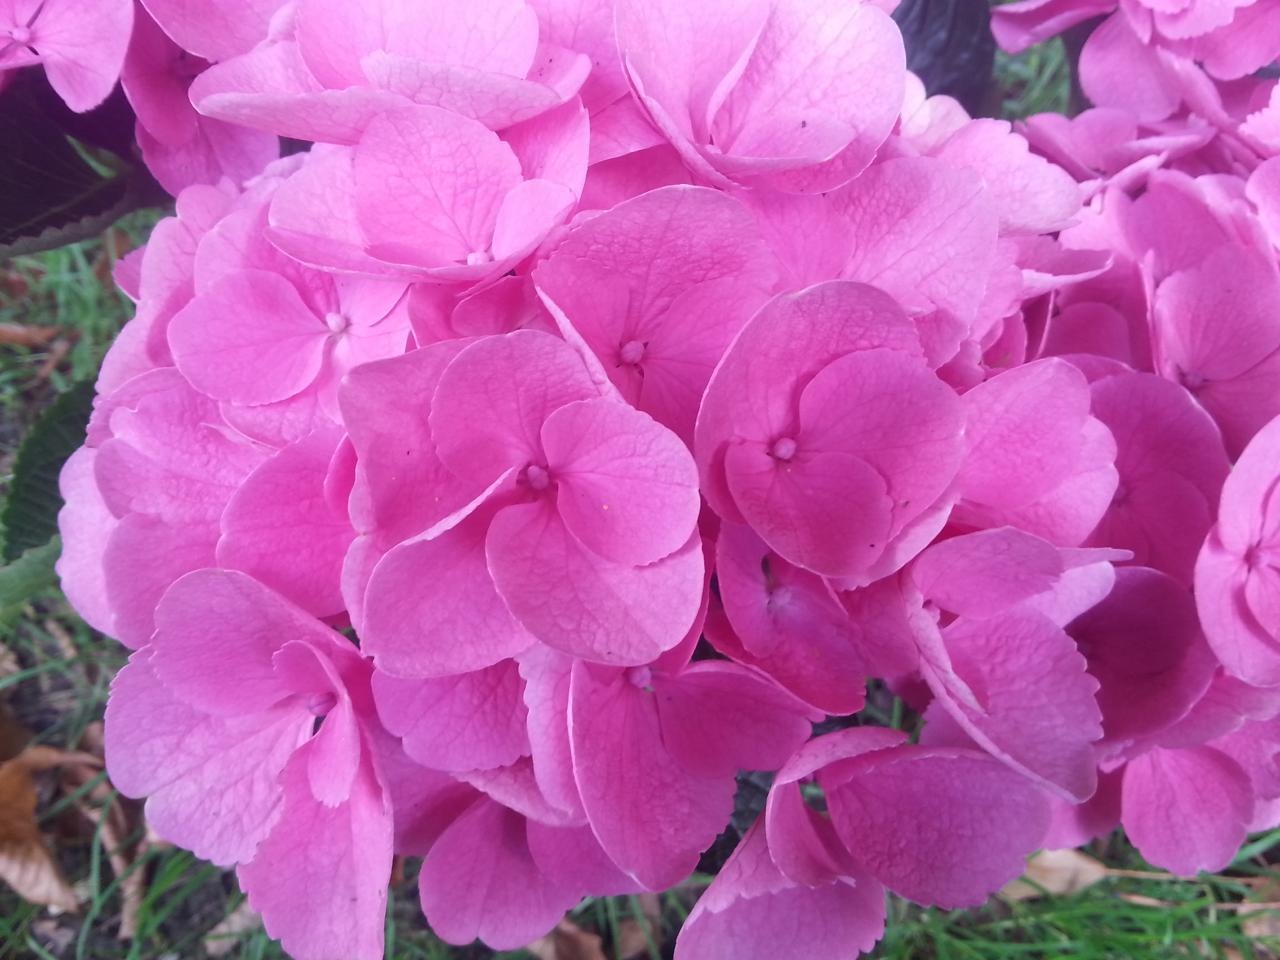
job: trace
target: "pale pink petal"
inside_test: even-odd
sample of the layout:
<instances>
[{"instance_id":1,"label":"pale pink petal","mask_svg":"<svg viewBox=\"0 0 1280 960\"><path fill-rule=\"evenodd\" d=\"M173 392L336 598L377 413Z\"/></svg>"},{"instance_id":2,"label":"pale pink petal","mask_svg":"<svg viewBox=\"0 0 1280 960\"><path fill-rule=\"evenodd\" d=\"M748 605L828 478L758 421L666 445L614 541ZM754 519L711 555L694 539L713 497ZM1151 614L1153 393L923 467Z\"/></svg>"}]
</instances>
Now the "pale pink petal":
<instances>
[{"instance_id":1,"label":"pale pink petal","mask_svg":"<svg viewBox=\"0 0 1280 960\"><path fill-rule=\"evenodd\" d=\"M202 713L182 702L154 675L151 650L140 650L114 680L106 715L106 758L113 785L126 796L147 798L147 821L162 836L193 851L196 855L223 865L248 861L282 814L282 790L278 778L295 749L310 735L314 718L294 708L280 708L223 719Z\"/></svg>"},{"instance_id":2,"label":"pale pink petal","mask_svg":"<svg viewBox=\"0 0 1280 960\"><path fill-rule=\"evenodd\" d=\"M986 617L1053 588L1063 572L1063 560L1059 550L1043 540L1011 527L1004 527L945 539L923 551L910 568L911 579L924 597L946 611L965 617Z\"/></svg>"},{"instance_id":3,"label":"pale pink petal","mask_svg":"<svg viewBox=\"0 0 1280 960\"><path fill-rule=\"evenodd\" d=\"M277 10L284 5L285 0L236 0L217 4L195 5L186 0L145 0L144 6L166 32L181 47L209 60L224 60L250 49L266 38L270 21Z\"/></svg>"},{"instance_id":4,"label":"pale pink petal","mask_svg":"<svg viewBox=\"0 0 1280 960\"><path fill-rule=\"evenodd\" d=\"M59 492L64 502L58 514L58 528L62 543L56 567L62 590L78 614L94 628L109 635L114 635L112 599L107 589L103 555L117 522L103 500L94 478L94 450L83 446L72 454L59 473Z\"/></svg>"},{"instance_id":5,"label":"pale pink petal","mask_svg":"<svg viewBox=\"0 0 1280 960\"><path fill-rule=\"evenodd\" d=\"M1134 32L1123 13L1114 13L1091 33L1080 55L1079 64L1081 86L1091 102L1100 107L1114 107L1131 111L1140 121L1159 121L1173 113L1182 101L1175 77L1160 56L1157 48L1144 44Z\"/></svg>"},{"instance_id":6,"label":"pale pink petal","mask_svg":"<svg viewBox=\"0 0 1280 960\"><path fill-rule=\"evenodd\" d=\"M87 5L66 0L48 0L48 2L27 6L35 11L24 20L30 22L30 45L37 50L50 84L71 109L77 112L85 112L99 105L111 92L119 78L129 44L134 18L133 4L127 0L104 0Z\"/></svg>"}]
</instances>

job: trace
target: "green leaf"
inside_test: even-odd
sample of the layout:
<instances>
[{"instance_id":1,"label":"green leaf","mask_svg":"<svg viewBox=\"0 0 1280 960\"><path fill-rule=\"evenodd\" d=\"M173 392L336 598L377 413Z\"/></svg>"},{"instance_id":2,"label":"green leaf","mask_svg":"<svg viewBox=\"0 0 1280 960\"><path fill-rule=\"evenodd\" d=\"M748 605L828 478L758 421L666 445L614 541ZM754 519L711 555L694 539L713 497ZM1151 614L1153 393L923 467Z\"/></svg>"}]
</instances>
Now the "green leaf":
<instances>
[{"instance_id":1,"label":"green leaf","mask_svg":"<svg viewBox=\"0 0 1280 960\"><path fill-rule=\"evenodd\" d=\"M12 607L23 604L57 582L54 566L60 554L61 546L60 538L55 537L44 545L27 551L15 561L0 568L0 614Z\"/></svg>"},{"instance_id":2,"label":"green leaf","mask_svg":"<svg viewBox=\"0 0 1280 960\"><path fill-rule=\"evenodd\" d=\"M46 544L57 532L57 514L63 503L58 487L58 476L65 461L84 441L94 394L94 385L83 381L61 395L41 416L22 443L14 467L13 479L0 521L3 527L3 547L0 551L0 561L13 562L26 551Z\"/></svg>"},{"instance_id":3,"label":"green leaf","mask_svg":"<svg viewBox=\"0 0 1280 960\"><path fill-rule=\"evenodd\" d=\"M92 132L83 118L76 119L57 102L50 104L42 71L21 71L0 97L0 232L0 259L55 248L100 234L119 217L154 200L151 177L128 157L106 150L95 151L84 145Z\"/></svg>"}]
</instances>

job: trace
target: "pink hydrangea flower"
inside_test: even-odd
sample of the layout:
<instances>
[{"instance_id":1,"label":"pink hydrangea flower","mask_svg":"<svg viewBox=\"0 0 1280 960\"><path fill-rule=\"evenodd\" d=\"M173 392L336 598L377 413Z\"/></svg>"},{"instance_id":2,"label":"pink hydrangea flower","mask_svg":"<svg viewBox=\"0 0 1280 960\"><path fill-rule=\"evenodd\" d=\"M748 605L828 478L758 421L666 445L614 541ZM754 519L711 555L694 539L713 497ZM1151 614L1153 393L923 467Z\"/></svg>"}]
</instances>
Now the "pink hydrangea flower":
<instances>
[{"instance_id":1,"label":"pink hydrangea flower","mask_svg":"<svg viewBox=\"0 0 1280 960\"><path fill-rule=\"evenodd\" d=\"M119 78L129 44L134 15L134 4L129 0L105 0L88 5L71 0L5 0L0 5L0 69L5 71L36 64L42 65L51 86L73 111L85 112L100 104L109 94Z\"/></svg>"}]
</instances>

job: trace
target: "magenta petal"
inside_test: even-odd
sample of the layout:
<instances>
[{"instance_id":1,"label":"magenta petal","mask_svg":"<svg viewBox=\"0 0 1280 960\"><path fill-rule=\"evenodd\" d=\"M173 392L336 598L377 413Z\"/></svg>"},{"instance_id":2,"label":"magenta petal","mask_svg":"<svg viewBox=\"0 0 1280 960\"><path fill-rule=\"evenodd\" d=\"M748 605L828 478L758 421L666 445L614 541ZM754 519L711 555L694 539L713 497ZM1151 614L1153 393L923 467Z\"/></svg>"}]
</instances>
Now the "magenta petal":
<instances>
[{"instance_id":1,"label":"magenta petal","mask_svg":"<svg viewBox=\"0 0 1280 960\"><path fill-rule=\"evenodd\" d=\"M1023 600L1053 588L1063 572L1063 560L1058 549L1047 542L1010 526L942 540L923 551L910 568L911 579L924 597L946 611L965 617L990 616Z\"/></svg>"},{"instance_id":2,"label":"magenta petal","mask_svg":"<svg viewBox=\"0 0 1280 960\"><path fill-rule=\"evenodd\" d=\"M577 782L593 830L611 859L649 889L663 889L685 878L727 821L732 810L733 780L729 777L708 778L690 775L665 747L654 695L635 686L621 671L606 671L597 677L589 665L579 662L573 669L570 722ZM619 743L630 744L625 763L614 745Z\"/></svg>"},{"instance_id":3,"label":"magenta petal","mask_svg":"<svg viewBox=\"0 0 1280 960\"><path fill-rule=\"evenodd\" d=\"M1155 749L1130 762L1125 770L1122 791L1123 824L1131 840L1149 862L1180 875L1191 876L1201 871L1219 871L1231 862L1246 837L1246 827L1252 815L1253 797L1249 777L1231 757L1208 746L1179 750Z\"/></svg>"},{"instance_id":4,"label":"magenta petal","mask_svg":"<svg viewBox=\"0 0 1280 960\"><path fill-rule=\"evenodd\" d=\"M488 799L479 801L449 827L432 848L420 874L419 887L423 911L434 932L448 943L467 944L478 938L495 950L517 949L549 931L582 896L574 887L549 880L535 863L528 844L524 817Z\"/></svg>"},{"instance_id":5,"label":"magenta petal","mask_svg":"<svg viewBox=\"0 0 1280 960\"><path fill-rule=\"evenodd\" d=\"M1095 696L1099 683L1085 672L1087 665L1071 638L1040 613L1015 609L981 620L958 619L943 631L944 643L957 675L977 694L980 711L948 695L944 679L925 673L943 705L978 744L1019 771L1064 796L1079 801L1091 795L1096 786L1096 760L1092 744L1102 736L1101 716Z\"/></svg>"},{"instance_id":6,"label":"magenta petal","mask_svg":"<svg viewBox=\"0 0 1280 960\"><path fill-rule=\"evenodd\" d=\"M1049 812L1043 794L1025 778L983 755L967 750L901 747L873 752L842 767L839 784L824 785L835 828L851 855L870 874L898 894L919 903L950 908L976 905L1023 871L1025 857L1039 845L1049 824Z\"/></svg>"},{"instance_id":7,"label":"magenta petal","mask_svg":"<svg viewBox=\"0 0 1280 960\"><path fill-rule=\"evenodd\" d=\"M59 490L64 503L58 514L58 525L62 546L56 566L62 590L78 614L94 628L109 635L116 635L113 626L112 595L107 589L107 575L102 557L117 522L103 499L94 478L94 450L86 446L74 451L59 473Z\"/></svg>"},{"instance_id":8,"label":"magenta petal","mask_svg":"<svg viewBox=\"0 0 1280 960\"><path fill-rule=\"evenodd\" d=\"M514 661L504 661L486 669L467 674L424 680L401 680L380 671L374 673L373 688L379 716L389 732L403 738L405 751L416 761L430 768L463 771L504 766L529 753L529 739L526 729L527 712L521 698L523 684Z\"/></svg>"},{"instance_id":9,"label":"magenta petal","mask_svg":"<svg viewBox=\"0 0 1280 960\"><path fill-rule=\"evenodd\" d=\"M134 8L130 0L104 0L87 5L65 2L12 5L28 14L22 19L31 23L34 39L50 84L73 111L85 112L99 105L110 94L120 75L132 33Z\"/></svg>"},{"instance_id":10,"label":"magenta petal","mask_svg":"<svg viewBox=\"0 0 1280 960\"><path fill-rule=\"evenodd\" d=\"M391 805L366 752L348 800L334 807L321 804L311 794L307 777L308 753L314 746L299 749L283 774L284 812L270 836L260 846L256 858L238 869L239 882L253 908L261 914L268 934L280 940L284 949L298 956L378 960L382 957L387 890L391 872L393 823Z\"/></svg>"},{"instance_id":11,"label":"magenta petal","mask_svg":"<svg viewBox=\"0 0 1280 960\"><path fill-rule=\"evenodd\" d=\"M534 776L539 788L550 804L579 819L584 819L574 775L568 719L570 688L573 659L549 647L538 645L519 656L520 672L524 680L524 702L528 712L528 733Z\"/></svg>"},{"instance_id":12,"label":"magenta petal","mask_svg":"<svg viewBox=\"0 0 1280 960\"><path fill-rule=\"evenodd\" d=\"M608 560L635 565L650 563L671 554L685 544L695 527L700 508L696 470L691 455L675 435L643 413L607 398L570 403L553 412L542 426L541 437L549 472L557 484L557 508L567 528L583 545Z\"/></svg>"},{"instance_id":13,"label":"magenta petal","mask_svg":"<svg viewBox=\"0 0 1280 960\"><path fill-rule=\"evenodd\" d=\"M678 551L650 565L635 566L613 563L590 552L573 536L549 501L504 507L494 518L485 541L488 566L498 592L518 621L542 642L573 655L600 662L626 665L646 663L681 641L697 613L702 597L703 557L697 532Z\"/></svg>"},{"instance_id":14,"label":"magenta petal","mask_svg":"<svg viewBox=\"0 0 1280 960\"><path fill-rule=\"evenodd\" d=\"M724 471L734 503L746 521L783 557L800 567L825 576L853 576L873 561L889 538L892 505L883 476L853 452L803 449L787 460L778 459L762 444L739 443L726 449Z\"/></svg>"},{"instance_id":15,"label":"magenta petal","mask_svg":"<svg viewBox=\"0 0 1280 960\"><path fill-rule=\"evenodd\" d=\"M690 772L702 776L731 776L739 770L770 770L782 766L808 737L811 730L807 707L765 679L736 664L720 662L695 663L672 677L655 676L652 684L664 741L669 752Z\"/></svg>"},{"instance_id":16,"label":"magenta petal","mask_svg":"<svg viewBox=\"0 0 1280 960\"><path fill-rule=\"evenodd\" d=\"M1060 359L1046 359L1003 372L966 393L963 399L966 410L969 454L958 478L963 497L977 502L1016 508L1033 502L1062 482L1071 472L1080 455L1084 422L1089 413L1090 396L1087 382L1075 367Z\"/></svg>"},{"instance_id":17,"label":"magenta petal","mask_svg":"<svg viewBox=\"0 0 1280 960\"><path fill-rule=\"evenodd\" d=\"M676 941L676 960L770 960L791 955L809 960L850 960L871 949L883 934L885 918L884 890L872 877L841 877L825 884L808 886L794 882L781 873L771 857L765 833L758 821L749 831L689 915Z\"/></svg>"}]
</instances>

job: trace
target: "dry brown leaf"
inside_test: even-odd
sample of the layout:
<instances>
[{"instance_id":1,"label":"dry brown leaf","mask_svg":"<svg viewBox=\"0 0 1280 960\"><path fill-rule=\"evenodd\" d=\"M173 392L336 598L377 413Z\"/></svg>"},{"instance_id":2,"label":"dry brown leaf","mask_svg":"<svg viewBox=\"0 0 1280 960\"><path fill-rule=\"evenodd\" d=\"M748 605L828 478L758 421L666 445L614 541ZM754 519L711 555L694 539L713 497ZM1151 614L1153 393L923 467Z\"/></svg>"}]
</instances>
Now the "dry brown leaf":
<instances>
[{"instance_id":1,"label":"dry brown leaf","mask_svg":"<svg viewBox=\"0 0 1280 960\"><path fill-rule=\"evenodd\" d=\"M1280 900L1280 881L1269 877L1269 882L1251 894L1252 899L1239 904L1239 913L1244 916L1243 931L1252 939L1269 941L1273 946L1280 942L1280 912L1275 901Z\"/></svg>"},{"instance_id":2,"label":"dry brown leaf","mask_svg":"<svg viewBox=\"0 0 1280 960\"><path fill-rule=\"evenodd\" d=\"M252 932L262 925L261 917L250 905L246 899L214 927L203 939L203 946L207 955L212 958L219 958L227 955L239 945L243 935Z\"/></svg>"},{"instance_id":3,"label":"dry brown leaf","mask_svg":"<svg viewBox=\"0 0 1280 960\"><path fill-rule=\"evenodd\" d=\"M1104 864L1089 855L1072 849L1042 851L1031 857L1024 876L1009 883L999 892L999 896L1006 901L1018 901L1034 899L1048 895L1069 895L1090 887L1108 876L1108 870Z\"/></svg>"},{"instance_id":4,"label":"dry brown leaf","mask_svg":"<svg viewBox=\"0 0 1280 960\"><path fill-rule=\"evenodd\" d=\"M33 772L58 765L61 757L71 757L75 755L47 747L30 747L18 756L0 765L0 877L27 901L70 911L77 909L77 899L41 833L36 818L37 795Z\"/></svg>"},{"instance_id":5,"label":"dry brown leaf","mask_svg":"<svg viewBox=\"0 0 1280 960\"><path fill-rule=\"evenodd\" d=\"M661 918L661 904L657 895L650 893L643 893L636 898L642 911L641 917L630 917L619 922L617 941L614 948L614 955L622 960L650 956L650 944L660 948L664 945Z\"/></svg>"},{"instance_id":6,"label":"dry brown leaf","mask_svg":"<svg viewBox=\"0 0 1280 960\"><path fill-rule=\"evenodd\" d=\"M49 326L38 326L9 323L0 323L0 345L7 345L29 347L33 348L45 346L59 336L62 332L60 328Z\"/></svg>"},{"instance_id":7,"label":"dry brown leaf","mask_svg":"<svg viewBox=\"0 0 1280 960\"><path fill-rule=\"evenodd\" d=\"M539 939L526 947L527 951L540 960L607 960L603 951L602 938L598 935L585 931L566 918L561 921L551 933Z\"/></svg>"}]
</instances>

